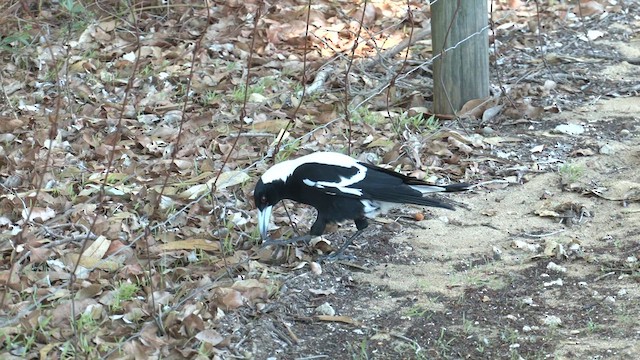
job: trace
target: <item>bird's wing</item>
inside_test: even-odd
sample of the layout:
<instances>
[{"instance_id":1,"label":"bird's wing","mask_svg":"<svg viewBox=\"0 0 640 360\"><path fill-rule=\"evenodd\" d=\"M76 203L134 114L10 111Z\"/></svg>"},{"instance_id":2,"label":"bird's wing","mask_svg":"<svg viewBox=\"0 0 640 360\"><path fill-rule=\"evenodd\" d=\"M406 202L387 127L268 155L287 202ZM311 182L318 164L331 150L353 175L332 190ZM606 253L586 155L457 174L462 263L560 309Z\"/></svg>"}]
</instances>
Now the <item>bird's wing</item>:
<instances>
[{"instance_id":1,"label":"bird's wing","mask_svg":"<svg viewBox=\"0 0 640 360\"><path fill-rule=\"evenodd\" d=\"M399 203L409 203L419 205L432 206L453 209L451 205L426 195L431 193L463 191L468 188L468 184L458 184L442 186L438 186L429 184L416 178L404 175L391 170L368 164L363 164L367 169L366 179L361 182L353 185L353 187L358 188L362 191L363 197L379 201Z\"/></svg>"},{"instance_id":2,"label":"bird's wing","mask_svg":"<svg viewBox=\"0 0 640 360\"><path fill-rule=\"evenodd\" d=\"M349 166L342 166L335 164L308 163L299 166L295 171L291 179L299 181L311 190L318 191L328 195L396 203L408 203L420 205L440 207L452 209L452 206L431 197L424 197L428 193L459 191L466 190L467 184L456 185L438 186L431 185L421 180L370 164L357 162Z\"/></svg>"},{"instance_id":3,"label":"bird's wing","mask_svg":"<svg viewBox=\"0 0 640 360\"><path fill-rule=\"evenodd\" d=\"M365 178L367 171L366 167L354 162L352 166L344 166L331 164L313 163L309 163L298 166L293 175L291 180L301 182L308 187L315 190L319 190L328 195L339 195L349 197L360 198L362 195L362 191L352 185L362 182Z\"/></svg>"}]
</instances>

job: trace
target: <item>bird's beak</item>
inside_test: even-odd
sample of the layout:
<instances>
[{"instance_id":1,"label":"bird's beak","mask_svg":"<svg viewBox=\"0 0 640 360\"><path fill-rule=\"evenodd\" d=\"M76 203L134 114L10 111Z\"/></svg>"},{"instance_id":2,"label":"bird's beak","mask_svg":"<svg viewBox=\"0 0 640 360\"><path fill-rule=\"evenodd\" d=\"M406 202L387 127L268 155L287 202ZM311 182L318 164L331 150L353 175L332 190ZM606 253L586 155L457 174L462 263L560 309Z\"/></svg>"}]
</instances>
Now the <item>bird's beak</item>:
<instances>
[{"instance_id":1,"label":"bird's beak","mask_svg":"<svg viewBox=\"0 0 640 360\"><path fill-rule=\"evenodd\" d=\"M259 210L258 215L258 225L261 238L262 239L264 240L268 238L268 226L270 221L272 210L272 206L268 206L263 209Z\"/></svg>"}]
</instances>

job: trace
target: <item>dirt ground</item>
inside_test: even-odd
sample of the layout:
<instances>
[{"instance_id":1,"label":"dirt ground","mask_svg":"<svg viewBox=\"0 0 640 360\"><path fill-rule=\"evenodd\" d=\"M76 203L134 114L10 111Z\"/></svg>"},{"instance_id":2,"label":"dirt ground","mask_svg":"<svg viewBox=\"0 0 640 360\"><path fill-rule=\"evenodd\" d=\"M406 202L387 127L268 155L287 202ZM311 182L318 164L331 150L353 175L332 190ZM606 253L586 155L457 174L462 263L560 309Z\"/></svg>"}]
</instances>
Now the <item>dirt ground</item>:
<instances>
[{"instance_id":1,"label":"dirt ground","mask_svg":"<svg viewBox=\"0 0 640 360\"><path fill-rule=\"evenodd\" d=\"M358 241L360 248L355 250L357 269L344 262L323 264L323 274L297 273L286 280L278 303L290 309L292 317L274 318L272 326L287 330L270 332L270 339L255 340L266 358L346 358L363 359L478 358L635 359L640 351L638 260L640 256L640 172L640 141L638 137L640 105L638 98L620 98L600 101L573 111L553 116L520 135L529 149L542 144L554 154L554 149L569 147L570 151L593 149L593 155L561 159L538 153L537 161L566 161L572 165L556 172L522 173L520 183L490 184L454 198L466 206L458 211L428 210L433 217L419 223L422 228L406 225L392 233L379 225ZM550 132L556 124L579 124L587 130L581 135L561 135ZM306 322L312 315L325 314L329 306L329 316L323 321Z\"/></svg>"},{"instance_id":2,"label":"dirt ground","mask_svg":"<svg viewBox=\"0 0 640 360\"><path fill-rule=\"evenodd\" d=\"M270 2L263 33L250 31L250 20L260 13L253 2L214 2L211 9L177 6L166 15L143 11L140 23L130 24L128 12L116 21L102 6L109 4L120 14L121 2L96 2L95 19L87 22L79 2L43 3L39 24L57 24L70 32L27 26L20 37L2 39L4 96L14 101L3 106L0 184L1 285L6 289L0 310L0 359L83 357L87 358L294 359L637 359L640 352L640 85L639 1L605 1L601 10L577 22L572 2L551 2L538 13L537 2L524 2L520 9L496 12L491 52L494 117L435 126L434 132L449 132L437 150L422 122L405 132L391 127L390 111L405 111L404 102L390 110L383 92L353 114L354 154L388 155L397 144L414 151L423 165L403 171L474 181L473 190L447 197L459 204L456 211L406 206L372 224L347 251L354 259L318 264L303 245L261 249L255 226L256 213L251 193L257 176L269 166L264 157L293 112L291 96L304 80L302 62L290 62L301 50L301 37L285 37L306 22L290 20L301 13L290 2ZM327 94L314 94L292 127L283 159L314 151L352 148L352 139L334 106L343 103L344 61L326 79ZM430 39L412 47L412 76L396 83L408 108L425 110L431 105ZM288 202L293 221L277 206L273 219L280 236L290 236L292 221L305 231L313 220L313 210ZM320 51L309 74L351 52L351 45L329 50L331 31L312 39ZM355 68L363 90L389 82L387 68ZM324 2L328 29L353 2ZM402 37L403 21L381 6L380 29L384 33L389 21ZM325 234L333 247L356 230L348 223ZM243 64L252 59L246 49L253 35L266 38L255 50L251 78ZM152 54L141 62L131 62L133 51L145 37ZM465 153L446 137L480 143ZM247 104L253 123L234 132ZM33 229L17 242L12 231L27 222ZM27 14L22 2L13 2L7 14ZM189 52L200 33L207 51ZM113 187L102 174L109 167L114 169ZM42 179L38 172L51 158L53 165ZM455 163L437 153L450 147ZM70 106L53 102L64 92ZM407 4L396 0L393 5L399 15ZM32 205L28 201L36 188L43 190ZM209 200L209 186L215 183L219 192ZM126 93L139 102L125 105ZM40 209L30 216L27 207ZM426 219L413 220L420 211Z\"/></svg>"}]
</instances>

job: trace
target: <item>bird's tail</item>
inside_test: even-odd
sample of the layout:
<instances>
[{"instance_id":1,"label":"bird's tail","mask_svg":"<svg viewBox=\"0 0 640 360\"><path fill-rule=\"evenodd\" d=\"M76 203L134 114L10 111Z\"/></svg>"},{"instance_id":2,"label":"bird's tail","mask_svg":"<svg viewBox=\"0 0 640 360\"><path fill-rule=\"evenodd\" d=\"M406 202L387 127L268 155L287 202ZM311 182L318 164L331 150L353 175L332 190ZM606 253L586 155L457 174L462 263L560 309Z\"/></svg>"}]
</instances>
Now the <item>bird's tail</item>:
<instances>
[{"instance_id":1,"label":"bird's tail","mask_svg":"<svg viewBox=\"0 0 640 360\"><path fill-rule=\"evenodd\" d=\"M467 190L470 188L470 184L462 183L454 184L441 186L425 185L408 185L413 189L422 193L422 198L413 198L406 202L409 202L418 205L422 205L449 209L451 210L455 210L453 204L459 204L451 200L435 197L437 196L429 196L428 194L443 192L458 192Z\"/></svg>"},{"instance_id":2,"label":"bird's tail","mask_svg":"<svg viewBox=\"0 0 640 360\"><path fill-rule=\"evenodd\" d=\"M464 183L460 183L458 184L453 184L440 186L430 185L410 185L411 188L420 192L424 195L429 193L446 192L458 192L467 190L470 188L470 184Z\"/></svg>"}]
</instances>

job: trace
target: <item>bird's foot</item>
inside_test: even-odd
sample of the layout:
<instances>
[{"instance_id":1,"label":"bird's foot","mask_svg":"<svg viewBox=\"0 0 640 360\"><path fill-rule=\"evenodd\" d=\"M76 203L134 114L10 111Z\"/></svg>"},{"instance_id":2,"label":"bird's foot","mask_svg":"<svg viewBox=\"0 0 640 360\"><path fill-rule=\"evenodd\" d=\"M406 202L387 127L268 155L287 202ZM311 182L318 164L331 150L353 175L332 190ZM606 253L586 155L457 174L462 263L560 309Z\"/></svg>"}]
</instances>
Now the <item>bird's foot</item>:
<instances>
[{"instance_id":1,"label":"bird's foot","mask_svg":"<svg viewBox=\"0 0 640 360\"><path fill-rule=\"evenodd\" d=\"M324 255L318 256L317 260L321 262L333 262L341 260L352 261L353 261L357 259L357 257L353 255L345 254L344 251L337 251L332 253Z\"/></svg>"},{"instance_id":2,"label":"bird's foot","mask_svg":"<svg viewBox=\"0 0 640 360\"><path fill-rule=\"evenodd\" d=\"M306 244L308 244L311 239L311 235L305 235L301 236L297 236L292 238L286 239L270 239L270 238L263 240L262 245L260 246L264 247L272 245L281 246L294 244L302 242Z\"/></svg>"},{"instance_id":3,"label":"bird's foot","mask_svg":"<svg viewBox=\"0 0 640 360\"><path fill-rule=\"evenodd\" d=\"M330 254L320 256L318 259L322 261L327 261L348 260L354 260L357 258L352 255L346 255L345 252L350 245L352 244L353 240L361 234L362 230L359 230L351 236L345 240L344 244L336 251Z\"/></svg>"}]
</instances>

